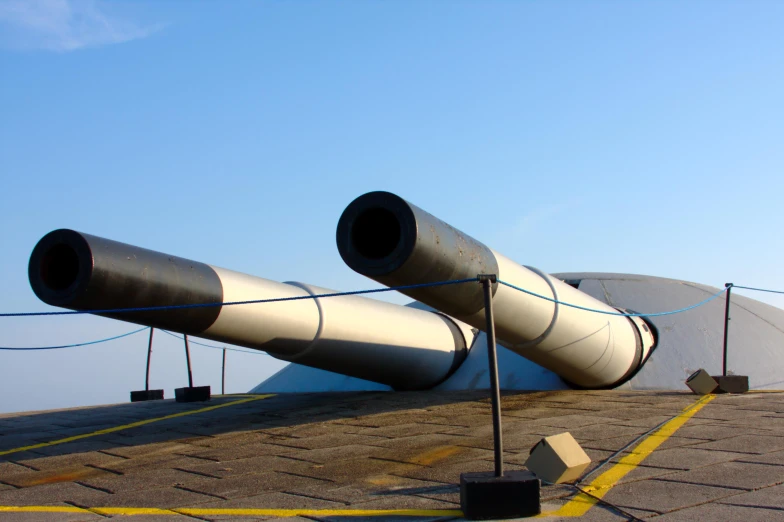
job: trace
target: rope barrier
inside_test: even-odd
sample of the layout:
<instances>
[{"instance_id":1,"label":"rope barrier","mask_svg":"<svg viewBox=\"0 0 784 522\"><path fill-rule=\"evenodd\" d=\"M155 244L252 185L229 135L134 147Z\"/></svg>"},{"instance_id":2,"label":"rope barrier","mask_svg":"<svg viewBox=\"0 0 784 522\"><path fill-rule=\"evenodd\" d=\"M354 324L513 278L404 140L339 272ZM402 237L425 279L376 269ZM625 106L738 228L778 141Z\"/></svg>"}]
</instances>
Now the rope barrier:
<instances>
[{"instance_id":1,"label":"rope barrier","mask_svg":"<svg viewBox=\"0 0 784 522\"><path fill-rule=\"evenodd\" d=\"M0 350L24 351L41 350L49 350L56 349L71 348L97 344L114 340L129 336L149 329L149 327L145 327L120 335L99 340L81 343L66 345L39 347L0 347Z\"/></svg>"},{"instance_id":2,"label":"rope barrier","mask_svg":"<svg viewBox=\"0 0 784 522\"><path fill-rule=\"evenodd\" d=\"M0 314L0 317L20 317L114 313L170 310L251 304L256 304L368 294L458 284L477 281L477 278L431 283L426 283L385 288L290 297L228 302L114 309L83 311L10 313ZM671 311L654 313L631 313L613 312L595 309L561 301L522 288L502 280L497 280L500 284L540 299L561 305L599 314L629 317L653 317L671 315L688 311L703 305L717 298L726 292L730 288L742 289L780 294L784 294L784 291L780 291L743 286L731 284L703 301L687 307ZM148 329L150 327L144 327L125 334L89 342L64 345L40 347L0 347L0 350L23 351L61 349L93 345L118 339L132 335ZM257 352L206 344L191 340L191 344L210 348L262 355L262 352ZM169 335L179 338L177 334L164 330L160 330Z\"/></svg>"},{"instance_id":3,"label":"rope barrier","mask_svg":"<svg viewBox=\"0 0 784 522\"><path fill-rule=\"evenodd\" d=\"M779 291L775 290L765 289L750 287L735 285L733 283L732 287L736 289L742 289L756 291L771 293L780 294L784 294L784 291Z\"/></svg>"},{"instance_id":4,"label":"rope barrier","mask_svg":"<svg viewBox=\"0 0 784 522\"><path fill-rule=\"evenodd\" d=\"M234 351L242 353L246 353L256 355L267 355L267 352L245 350L221 346L211 345L194 341L189 338L189 344L210 348L222 350ZM157 329L160 331L171 336L176 338L181 339L180 335L161 329Z\"/></svg>"},{"instance_id":5,"label":"rope barrier","mask_svg":"<svg viewBox=\"0 0 784 522\"><path fill-rule=\"evenodd\" d=\"M446 281L442 282L417 284L366 290L300 296L242 301L209 303L127 308L95 310L88 310L44 312L2 313L0 317L22 317L76 315L87 314L101 314L175 310L227 306L280 302L357 295L407 290L411 289L459 284L468 282L477 281L477 278Z\"/></svg>"},{"instance_id":6,"label":"rope barrier","mask_svg":"<svg viewBox=\"0 0 784 522\"><path fill-rule=\"evenodd\" d=\"M536 293L516 286L502 280L498 280L499 283L527 294L547 301L566 306L587 311L606 315L630 317L652 317L670 315L684 312L701 306L715 299L727 291L726 288L706 299L700 302L685 308L666 312L650 313L631 313L613 312L602 310L594 309L564 302L551 298Z\"/></svg>"}]
</instances>

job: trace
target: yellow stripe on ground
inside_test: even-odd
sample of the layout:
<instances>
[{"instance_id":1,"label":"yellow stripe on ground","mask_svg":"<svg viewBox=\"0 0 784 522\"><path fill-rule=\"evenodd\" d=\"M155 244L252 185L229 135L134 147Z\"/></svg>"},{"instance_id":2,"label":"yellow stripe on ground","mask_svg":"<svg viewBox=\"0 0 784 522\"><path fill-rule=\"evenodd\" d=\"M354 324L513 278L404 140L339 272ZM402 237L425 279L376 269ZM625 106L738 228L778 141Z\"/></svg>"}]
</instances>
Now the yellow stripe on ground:
<instances>
[{"instance_id":1,"label":"yellow stripe on ground","mask_svg":"<svg viewBox=\"0 0 784 522\"><path fill-rule=\"evenodd\" d=\"M375 510L347 509L209 509L183 508L170 509L152 508L112 507L81 508L68 506L0 506L0 512L14 513L31 512L56 513L86 513L90 512L107 516L118 515L132 516L141 515L183 515L206 516L265 516L284 517L307 516L361 516L365 517L382 516L408 516L425 517L464 516L461 510L436 509L397 509Z\"/></svg>"},{"instance_id":2,"label":"yellow stripe on ground","mask_svg":"<svg viewBox=\"0 0 784 522\"><path fill-rule=\"evenodd\" d=\"M583 489L598 498L580 493L556 511L548 514L565 517L578 517L583 515L603 497L626 475L633 470L649 455L663 443L709 402L714 399L716 395L706 395L693 404L684 409L680 414L668 422L641 442L627 455L607 471L603 473Z\"/></svg>"},{"instance_id":3,"label":"yellow stripe on ground","mask_svg":"<svg viewBox=\"0 0 784 522\"><path fill-rule=\"evenodd\" d=\"M89 513L88 510L82 508L67 506L0 506L0 513L6 512L13 513L35 512L64 513Z\"/></svg>"},{"instance_id":4,"label":"yellow stripe on ground","mask_svg":"<svg viewBox=\"0 0 784 522\"><path fill-rule=\"evenodd\" d=\"M211 406L195 410L181 412L164 416L135 422L119 426L104 429L88 433L73 436L48 442L39 443L7 450L0 451L0 456L8 455L13 453L42 448L75 441L95 436L107 434L141 426L165 420L211 411L222 408L268 398L274 396L274 394L265 394Z\"/></svg>"}]
</instances>

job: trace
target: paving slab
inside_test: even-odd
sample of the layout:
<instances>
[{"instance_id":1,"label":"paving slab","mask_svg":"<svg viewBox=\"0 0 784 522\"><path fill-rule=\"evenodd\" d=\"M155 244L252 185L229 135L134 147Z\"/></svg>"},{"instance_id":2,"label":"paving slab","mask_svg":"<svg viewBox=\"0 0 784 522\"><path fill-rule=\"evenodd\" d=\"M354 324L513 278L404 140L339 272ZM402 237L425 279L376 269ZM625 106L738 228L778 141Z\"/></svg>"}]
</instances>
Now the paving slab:
<instances>
[{"instance_id":1,"label":"paving slab","mask_svg":"<svg viewBox=\"0 0 784 522\"><path fill-rule=\"evenodd\" d=\"M290 460L295 459L312 463L322 464L363 457L383 457L389 453L389 450L375 446L349 444L349 445L327 448L300 451L283 456Z\"/></svg>"},{"instance_id":2,"label":"paving slab","mask_svg":"<svg viewBox=\"0 0 784 522\"><path fill-rule=\"evenodd\" d=\"M659 449L650 455L643 461L643 465L678 470L689 470L724 462L741 459L749 456L748 454L709 450L689 447L678 447L667 449Z\"/></svg>"},{"instance_id":3,"label":"paving slab","mask_svg":"<svg viewBox=\"0 0 784 522\"><path fill-rule=\"evenodd\" d=\"M763 488L758 490L729 497L728 497L717 502L732 505L743 505L757 507L761 507L773 509L784 509L784 484Z\"/></svg>"},{"instance_id":4,"label":"paving slab","mask_svg":"<svg viewBox=\"0 0 784 522\"><path fill-rule=\"evenodd\" d=\"M215 497L198 492L171 487L156 487L142 490L120 492L104 496L89 504L79 504L92 507L143 507L152 506L158 508L195 507L206 502L214 501Z\"/></svg>"},{"instance_id":5,"label":"paving slab","mask_svg":"<svg viewBox=\"0 0 784 522\"><path fill-rule=\"evenodd\" d=\"M693 506L720 499L736 493L739 490L651 479L618 485L608 492L604 499L624 508L634 508L657 512L661 513Z\"/></svg>"},{"instance_id":6,"label":"paving slab","mask_svg":"<svg viewBox=\"0 0 784 522\"><path fill-rule=\"evenodd\" d=\"M764 454L784 449L784 436L754 435L740 435L734 437L708 442L693 445L694 448L754 454Z\"/></svg>"},{"instance_id":7,"label":"paving slab","mask_svg":"<svg viewBox=\"0 0 784 522\"><path fill-rule=\"evenodd\" d=\"M283 471L296 472L300 470L310 468L312 464L300 461L274 456L258 456L242 459L238 459L227 462L203 462L192 458L188 464L171 466L177 470L217 478L223 478L239 476L254 473L261 473L271 471Z\"/></svg>"},{"instance_id":8,"label":"paving slab","mask_svg":"<svg viewBox=\"0 0 784 522\"><path fill-rule=\"evenodd\" d=\"M724 462L689 471L675 473L659 479L675 482L718 486L749 490L777 484L784 482L784 470L779 466L773 466L762 464L734 462Z\"/></svg>"},{"instance_id":9,"label":"paving slab","mask_svg":"<svg viewBox=\"0 0 784 522\"><path fill-rule=\"evenodd\" d=\"M188 489L193 492L214 497L206 500L214 500L215 498L232 499L252 496L271 491L285 491L300 487L321 483L321 487L325 487L334 481L320 479L314 477L275 472L266 472L219 479L205 477L195 480L189 484Z\"/></svg>"},{"instance_id":10,"label":"paving slab","mask_svg":"<svg viewBox=\"0 0 784 522\"><path fill-rule=\"evenodd\" d=\"M776 452L757 455L751 455L745 454L737 459L740 462L749 462L784 466L784 451L776 451Z\"/></svg>"},{"instance_id":11,"label":"paving slab","mask_svg":"<svg viewBox=\"0 0 784 522\"><path fill-rule=\"evenodd\" d=\"M769 509L741 506L731 506L723 504L707 504L701 506L685 509L653 518L657 522L712 522L733 520L747 522L784 522L784 511Z\"/></svg>"},{"instance_id":12,"label":"paving slab","mask_svg":"<svg viewBox=\"0 0 784 522\"><path fill-rule=\"evenodd\" d=\"M108 493L83 486L73 482L62 482L64 483L47 484L4 491L0 491L0 505L54 505L66 502L82 506L92 506L110 496Z\"/></svg>"},{"instance_id":13,"label":"paving slab","mask_svg":"<svg viewBox=\"0 0 784 522\"><path fill-rule=\"evenodd\" d=\"M194 482L200 480L202 476L173 469L164 468L153 470L144 470L120 475L108 474L80 479L79 483L86 486L116 494L163 487L170 487L179 486L187 488Z\"/></svg>"}]
</instances>

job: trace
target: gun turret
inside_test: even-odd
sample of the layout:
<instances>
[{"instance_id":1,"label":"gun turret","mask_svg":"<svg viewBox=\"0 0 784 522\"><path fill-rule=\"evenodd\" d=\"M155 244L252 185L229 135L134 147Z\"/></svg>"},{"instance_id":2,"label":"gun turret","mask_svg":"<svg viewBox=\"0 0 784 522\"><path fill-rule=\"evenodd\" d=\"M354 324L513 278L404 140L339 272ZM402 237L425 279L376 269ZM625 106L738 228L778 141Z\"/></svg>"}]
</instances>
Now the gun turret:
<instances>
[{"instance_id":1,"label":"gun turret","mask_svg":"<svg viewBox=\"0 0 784 522\"><path fill-rule=\"evenodd\" d=\"M227 306L219 303L326 294L334 291L301 283L280 283L74 231L62 229L51 232L42 238L33 250L28 267L29 280L35 294L47 304L81 311L97 311L126 308L141 308L199 304L210 306L162 310L99 313L104 316L265 351L277 358L389 385L397 389L427 389L439 384L458 368L467 355L470 328L444 315L357 296L346 296Z\"/></svg>"},{"instance_id":2,"label":"gun turret","mask_svg":"<svg viewBox=\"0 0 784 522\"><path fill-rule=\"evenodd\" d=\"M372 192L356 198L344 211L337 226L337 245L341 256L348 266L357 272L388 286L400 286L474 277L478 274L496 274L501 280L555 300L617 314L616 309L537 269L520 265L398 196L387 192ZM596 313L565 306L530 295L500 284L494 284L493 295L496 334L500 344L554 372L573 385L586 388L604 388L615 387L627 381L643 364L656 342L652 330L642 319ZM403 290L405 294L479 329L485 328L483 293L480 285L464 284Z\"/></svg>"}]
</instances>

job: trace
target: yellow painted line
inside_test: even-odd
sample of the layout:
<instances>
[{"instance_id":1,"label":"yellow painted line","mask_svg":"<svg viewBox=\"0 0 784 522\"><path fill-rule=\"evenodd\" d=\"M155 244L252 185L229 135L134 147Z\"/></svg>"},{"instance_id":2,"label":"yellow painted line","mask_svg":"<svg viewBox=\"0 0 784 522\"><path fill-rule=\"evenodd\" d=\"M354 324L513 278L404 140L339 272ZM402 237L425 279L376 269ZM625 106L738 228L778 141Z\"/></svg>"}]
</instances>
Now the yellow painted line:
<instances>
[{"instance_id":1,"label":"yellow painted line","mask_svg":"<svg viewBox=\"0 0 784 522\"><path fill-rule=\"evenodd\" d=\"M583 515L603 497L626 475L637 467L640 463L663 443L709 402L714 399L716 395L706 395L685 409L678 415L642 441L627 455L620 459L615 465L595 479L588 485L582 488L596 497L580 493L556 511L548 514L565 517L578 517Z\"/></svg>"},{"instance_id":2,"label":"yellow painted line","mask_svg":"<svg viewBox=\"0 0 784 522\"><path fill-rule=\"evenodd\" d=\"M8 455L13 453L42 448L75 441L95 436L107 434L141 426L157 422L215 410L226 407L264 399L274 396L274 394L265 394L211 406L195 410L186 411L155 418L135 422L119 426L104 429L88 433L73 436L48 442L39 443L7 450L0 451L0 456Z\"/></svg>"},{"instance_id":3,"label":"yellow painted line","mask_svg":"<svg viewBox=\"0 0 784 522\"><path fill-rule=\"evenodd\" d=\"M66 513L89 513L88 510L82 508L67 506L0 506L0 513L4 512L15 513L33 512Z\"/></svg>"},{"instance_id":4,"label":"yellow painted line","mask_svg":"<svg viewBox=\"0 0 784 522\"><path fill-rule=\"evenodd\" d=\"M86 508L91 512L96 514L109 516L116 515L134 516L139 515L176 515L180 514L170 509L158 508L144 508L122 507L103 507L99 508Z\"/></svg>"},{"instance_id":5,"label":"yellow painted line","mask_svg":"<svg viewBox=\"0 0 784 522\"><path fill-rule=\"evenodd\" d=\"M83 508L67 506L0 506L0 511L9 513L20 512L65 513L86 513L90 512L107 516L118 515L132 516L141 515L173 515L216 516L270 516L279 517L312 516L361 516L365 517L384 516L410 516L425 517L464 516L461 510L436 509L396 509L374 510L348 509L219 509L175 508L171 509L136 507L105 507Z\"/></svg>"}]
</instances>

